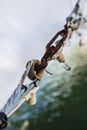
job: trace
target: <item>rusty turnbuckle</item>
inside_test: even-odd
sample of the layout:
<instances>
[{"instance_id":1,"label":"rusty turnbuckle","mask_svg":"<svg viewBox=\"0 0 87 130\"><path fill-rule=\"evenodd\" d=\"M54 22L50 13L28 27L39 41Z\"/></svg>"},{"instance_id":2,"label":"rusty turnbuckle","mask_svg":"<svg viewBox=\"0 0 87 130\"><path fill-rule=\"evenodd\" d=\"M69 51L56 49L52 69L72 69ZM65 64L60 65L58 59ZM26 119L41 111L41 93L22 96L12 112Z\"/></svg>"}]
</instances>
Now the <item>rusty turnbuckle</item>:
<instances>
[{"instance_id":1,"label":"rusty turnbuckle","mask_svg":"<svg viewBox=\"0 0 87 130\"><path fill-rule=\"evenodd\" d=\"M32 80L36 80L34 79L40 80L42 77L45 70L48 65L48 62L52 60L52 59L56 59L60 62L65 62L65 59L62 53L62 48L64 45L64 43L68 35L68 29L67 25L65 25L63 30L60 31L55 34L55 35L49 42L46 46L46 51L41 59L41 61L40 61L36 59L34 61L28 74L28 78ZM56 45L53 45L56 39L58 38L61 37L55 44ZM26 66L28 65L30 61L29 61Z\"/></svg>"},{"instance_id":2,"label":"rusty turnbuckle","mask_svg":"<svg viewBox=\"0 0 87 130\"><path fill-rule=\"evenodd\" d=\"M57 32L54 36L49 42L46 46L46 50L42 58L41 57L41 61L37 60L35 60L31 68L31 70L29 74L28 73L28 77L32 80L34 80L36 78L38 80L40 80L42 77L45 69L48 65L49 61L53 60L54 59L58 60L60 63L64 63L65 62L65 66L66 70L70 70L71 68L65 61L65 58L62 52L62 50L66 42L66 40L71 38L74 31L77 31L83 18L83 15L79 5L80 0L78 0L78 2L76 4L74 9L70 15L70 16L67 17L66 24L64 25L64 29L60 31ZM58 39L57 41L55 40Z\"/></svg>"}]
</instances>

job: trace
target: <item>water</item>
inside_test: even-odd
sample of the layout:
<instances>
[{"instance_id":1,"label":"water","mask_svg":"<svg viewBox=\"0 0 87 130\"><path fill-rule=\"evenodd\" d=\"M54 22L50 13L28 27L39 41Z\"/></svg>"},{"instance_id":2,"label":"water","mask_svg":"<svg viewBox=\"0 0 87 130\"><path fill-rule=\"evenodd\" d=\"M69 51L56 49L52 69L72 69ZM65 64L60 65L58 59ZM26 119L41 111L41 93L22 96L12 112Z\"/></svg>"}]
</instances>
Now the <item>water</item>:
<instances>
[{"instance_id":1,"label":"water","mask_svg":"<svg viewBox=\"0 0 87 130\"><path fill-rule=\"evenodd\" d=\"M54 130L58 129L61 130L86 130L87 128L87 68L86 57L84 58L81 57L81 55L77 55L76 60L74 58L70 58L73 59L74 59L71 63L73 66L74 62L75 64L70 72L66 72L56 61L49 69L49 71L53 72L55 74L53 76L49 75L45 73L45 74L40 84L40 89L38 93L37 94L37 104L33 106L28 106L26 103L21 106L21 108L14 113L9 120L8 128L5 129L8 130L51 130L55 129ZM83 60L84 62L81 61Z\"/></svg>"}]
</instances>

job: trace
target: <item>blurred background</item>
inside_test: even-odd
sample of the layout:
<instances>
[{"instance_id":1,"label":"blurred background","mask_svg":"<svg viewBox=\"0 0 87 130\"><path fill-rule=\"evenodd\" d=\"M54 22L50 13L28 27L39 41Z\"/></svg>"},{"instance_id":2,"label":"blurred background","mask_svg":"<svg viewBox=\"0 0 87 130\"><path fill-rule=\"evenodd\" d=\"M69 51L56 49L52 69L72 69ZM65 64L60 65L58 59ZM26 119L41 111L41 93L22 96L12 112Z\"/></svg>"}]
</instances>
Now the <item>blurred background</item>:
<instances>
[{"instance_id":1,"label":"blurred background","mask_svg":"<svg viewBox=\"0 0 87 130\"><path fill-rule=\"evenodd\" d=\"M69 15L75 4L76 0L45 0L30 1L26 0L0 0L0 62L0 109L4 105L11 94L16 87L25 68L26 62L33 58L37 58L40 59L42 55L43 55L45 51L45 47L47 43L58 30L62 29L66 21L66 17ZM42 130L51 130L55 129L66 130L74 130L72 129L79 130L86 130L87 128L87 97L86 91L87 91L87 45L80 47L77 40L73 42L77 42L77 44L65 51L65 58L69 61L71 66L72 66L72 70L68 72L56 61L48 67L48 70L53 73L53 76L49 75L45 73L39 85L41 87L37 93L37 104L34 106L29 106L25 103L9 118L9 122L7 130ZM86 15L87 12L86 4L87 6L87 0L82 0L82 7ZM86 28L80 31L84 31L83 39L86 44L87 40L87 32Z\"/></svg>"}]
</instances>

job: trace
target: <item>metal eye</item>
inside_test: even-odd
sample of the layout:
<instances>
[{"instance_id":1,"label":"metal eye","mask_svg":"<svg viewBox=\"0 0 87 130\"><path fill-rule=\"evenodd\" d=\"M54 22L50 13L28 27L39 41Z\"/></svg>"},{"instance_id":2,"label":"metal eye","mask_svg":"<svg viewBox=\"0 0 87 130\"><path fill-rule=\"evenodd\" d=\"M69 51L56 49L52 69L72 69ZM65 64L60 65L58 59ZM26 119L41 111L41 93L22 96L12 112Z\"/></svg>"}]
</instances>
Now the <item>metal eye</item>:
<instances>
[{"instance_id":1,"label":"metal eye","mask_svg":"<svg viewBox=\"0 0 87 130\"><path fill-rule=\"evenodd\" d=\"M6 113L0 112L0 129L2 129L6 127L7 125L7 116L4 114Z\"/></svg>"}]
</instances>

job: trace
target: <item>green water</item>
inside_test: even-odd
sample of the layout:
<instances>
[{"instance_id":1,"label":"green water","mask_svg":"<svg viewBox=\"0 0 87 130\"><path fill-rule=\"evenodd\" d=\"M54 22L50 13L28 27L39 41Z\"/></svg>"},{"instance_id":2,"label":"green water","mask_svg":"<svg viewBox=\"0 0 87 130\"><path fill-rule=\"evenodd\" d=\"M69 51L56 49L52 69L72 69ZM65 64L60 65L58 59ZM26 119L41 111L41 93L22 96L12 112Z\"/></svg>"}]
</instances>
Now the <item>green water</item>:
<instances>
[{"instance_id":1,"label":"green water","mask_svg":"<svg viewBox=\"0 0 87 130\"><path fill-rule=\"evenodd\" d=\"M51 71L54 72L54 75L52 76L45 74L40 84L40 89L38 93L37 94L37 104L34 106L28 106L26 103L22 105L20 109L14 113L10 119L9 120L8 128L5 129L8 130L51 130L55 129L54 130L60 129L58 130L87 130L87 65L85 60L85 64L84 64L80 66L78 61L77 59L78 64L76 67L72 68L73 69L69 72L67 72L58 68L57 64L52 67L51 66Z\"/></svg>"}]
</instances>

